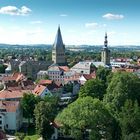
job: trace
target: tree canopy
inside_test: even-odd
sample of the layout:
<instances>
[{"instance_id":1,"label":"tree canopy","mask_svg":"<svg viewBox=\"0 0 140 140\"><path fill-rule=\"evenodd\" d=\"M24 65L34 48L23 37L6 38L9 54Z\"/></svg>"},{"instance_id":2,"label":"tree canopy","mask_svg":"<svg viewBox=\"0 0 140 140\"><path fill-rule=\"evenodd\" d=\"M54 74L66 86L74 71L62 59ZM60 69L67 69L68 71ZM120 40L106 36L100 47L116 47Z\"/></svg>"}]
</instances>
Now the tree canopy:
<instances>
[{"instance_id":1,"label":"tree canopy","mask_svg":"<svg viewBox=\"0 0 140 140\"><path fill-rule=\"evenodd\" d=\"M5 73L6 66L1 64L0 65L0 73Z\"/></svg>"},{"instance_id":2,"label":"tree canopy","mask_svg":"<svg viewBox=\"0 0 140 140\"><path fill-rule=\"evenodd\" d=\"M34 112L35 106L37 103L38 102L37 97L36 97L31 93L25 93L23 96L22 100L21 101L21 105L23 109L23 116L26 118L28 118L28 123L30 123L30 119L34 118Z\"/></svg>"},{"instance_id":3,"label":"tree canopy","mask_svg":"<svg viewBox=\"0 0 140 140\"><path fill-rule=\"evenodd\" d=\"M107 82L107 78L111 73L111 69L102 67L101 66L97 69L96 74L97 78L103 80L105 82Z\"/></svg>"},{"instance_id":4,"label":"tree canopy","mask_svg":"<svg viewBox=\"0 0 140 140\"><path fill-rule=\"evenodd\" d=\"M133 101L137 100L140 105L140 79L135 75L131 73L123 72L118 72L114 74L110 83L108 86L107 91L107 93L104 98L104 102L110 106L113 107L114 110L120 110L121 107L125 105L124 104L127 99L131 99Z\"/></svg>"},{"instance_id":5,"label":"tree canopy","mask_svg":"<svg viewBox=\"0 0 140 140\"><path fill-rule=\"evenodd\" d=\"M122 132L122 138L125 140L138 140L140 137L140 107L139 107L137 102L132 102L131 100L127 100L125 103L124 107L122 107L121 112L119 114L119 118L118 118L119 120Z\"/></svg>"},{"instance_id":6,"label":"tree canopy","mask_svg":"<svg viewBox=\"0 0 140 140\"><path fill-rule=\"evenodd\" d=\"M95 140L106 139L110 140L115 139L113 140L118 139L117 134L117 124L115 120L108 111L100 100L96 99L94 99L91 97L83 97L85 98L80 98L71 104L66 108L57 116L56 121L57 121L62 124L62 132L67 135L69 135L76 139L85 139L85 137L89 137L90 140L97 139Z\"/></svg>"},{"instance_id":7,"label":"tree canopy","mask_svg":"<svg viewBox=\"0 0 140 140\"><path fill-rule=\"evenodd\" d=\"M39 135L43 137L45 139L50 138L52 133L53 133L53 128L50 124L53 120L54 122L56 108L54 108L54 105L52 103L43 101L40 101L36 106L34 111L35 117L36 129Z\"/></svg>"},{"instance_id":8,"label":"tree canopy","mask_svg":"<svg viewBox=\"0 0 140 140\"><path fill-rule=\"evenodd\" d=\"M94 98L98 98L98 99L102 100L105 93L106 93L106 89L105 85L103 81L99 79L93 79L89 80L84 84L85 85L80 88L79 97L83 97L90 96Z\"/></svg>"}]
</instances>

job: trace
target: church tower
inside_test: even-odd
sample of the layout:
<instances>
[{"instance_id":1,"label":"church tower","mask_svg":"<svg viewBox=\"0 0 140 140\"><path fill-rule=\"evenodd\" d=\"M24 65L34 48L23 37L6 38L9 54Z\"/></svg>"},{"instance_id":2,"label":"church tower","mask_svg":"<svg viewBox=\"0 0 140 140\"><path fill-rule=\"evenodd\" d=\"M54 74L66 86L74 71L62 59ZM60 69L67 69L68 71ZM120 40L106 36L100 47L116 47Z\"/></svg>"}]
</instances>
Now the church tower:
<instances>
[{"instance_id":1,"label":"church tower","mask_svg":"<svg viewBox=\"0 0 140 140\"><path fill-rule=\"evenodd\" d=\"M64 46L61 34L60 26L59 25L57 32L54 44L53 43L52 54L52 60L55 64L62 65L66 65L65 52L65 44Z\"/></svg>"},{"instance_id":2,"label":"church tower","mask_svg":"<svg viewBox=\"0 0 140 140\"><path fill-rule=\"evenodd\" d=\"M110 65L110 50L108 48L108 42L107 37L107 33L105 33L105 37L104 46L101 53L101 61L106 65Z\"/></svg>"}]
</instances>

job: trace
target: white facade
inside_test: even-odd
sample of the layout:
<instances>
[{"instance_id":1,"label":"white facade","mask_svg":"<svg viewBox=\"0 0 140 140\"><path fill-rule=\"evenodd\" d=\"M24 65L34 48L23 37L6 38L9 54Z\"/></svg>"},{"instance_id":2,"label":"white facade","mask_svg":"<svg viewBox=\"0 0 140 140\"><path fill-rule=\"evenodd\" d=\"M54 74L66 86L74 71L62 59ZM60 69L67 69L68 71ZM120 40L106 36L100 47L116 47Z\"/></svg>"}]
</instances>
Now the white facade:
<instances>
[{"instance_id":1,"label":"white facade","mask_svg":"<svg viewBox=\"0 0 140 140\"><path fill-rule=\"evenodd\" d=\"M44 77L49 74L48 73L47 71L42 71L42 70L38 72L37 75L37 79L41 79L46 78Z\"/></svg>"},{"instance_id":2,"label":"white facade","mask_svg":"<svg viewBox=\"0 0 140 140\"><path fill-rule=\"evenodd\" d=\"M1 103L5 105L3 106L9 106L7 105L11 106L12 109L13 107L13 105L18 104L19 105L15 107L17 108L13 110L10 109L7 109L7 107L3 108L5 107L1 106L0 111L0 129L5 130L10 130L15 131L20 129L22 125L22 117L23 117L21 108L20 107L19 103L15 102L15 104L12 100L12 102L10 101L6 101L2 103L1 101Z\"/></svg>"}]
</instances>

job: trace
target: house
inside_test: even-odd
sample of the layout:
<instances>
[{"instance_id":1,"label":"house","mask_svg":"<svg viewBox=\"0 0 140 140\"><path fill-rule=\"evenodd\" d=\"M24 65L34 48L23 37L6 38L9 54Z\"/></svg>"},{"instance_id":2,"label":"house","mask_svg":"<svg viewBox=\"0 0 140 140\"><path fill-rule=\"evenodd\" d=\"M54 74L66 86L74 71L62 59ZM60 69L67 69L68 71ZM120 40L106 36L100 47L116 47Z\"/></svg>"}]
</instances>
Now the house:
<instances>
[{"instance_id":1,"label":"house","mask_svg":"<svg viewBox=\"0 0 140 140\"><path fill-rule=\"evenodd\" d=\"M37 74L37 79L41 79L45 78L48 73L48 72L44 70L40 70Z\"/></svg>"},{"instance_id":2,"label":"house","mask_svg":"<svg viewBox=\"0 0 140 140\"><path fill-rule=\"evenodd\" d=\"M94 72L90 74L85 74L81 75L81 77L79 79L80 84L83 85L85 84L85 82L91 79L95 79L96 77L96 73Z\"/></svg>"},{"instance_id":3,"label":"house","mask_svg":"<svg viewBox=\"0 0 140 140\"><path fill-rule=\"evenodd\" d=\"M69 68L67 66L63 66L53 65L49 67L47 71L48 71L48 75L50 79L55 81L58 82L64 83L65 75L65 73L69 72Z\"/></svg>"},{"instance_id":4,"label":"house","mask_svg":"<svg viewBox=\"0 0 140 140\"><path fill-rule=\"evenodd\" d=\"M34 95L42 97L42 98L46 96L47 95L52 96L52 93L50 92L46 86L41 85L37 85L33 91L33 93Z\"/></svg>"},{"instance_id":5,"label":"house","mask_svg":"<svg viewBox=\"0 0 140 140\"><path fill-rule=\"evenodd\" d=\"M0 101L20 101L23 96L24 93L30 93L33 91L29 90L3 90L5 91L1 91L0 94Z\"/></svg>"},{"instance_id":6,"label":"house","mask_svg":"<svg viewBox=\"0 0 140 140\"><path fill-rule=\"evenodd\" d=\"M14 73L10 75L6 75L1 79L3 84L14 83L14 84L24 80L25 79L27 78L21 73L15 72L17 73Z\"/></svg>"},{"instance_id":7,"label":"house","mask_svg":"<svg viewBox=\"0 0 140 140\"><path fill-rule=\"evenodd\" d=\"M8 130L15 131L20 129L22 125L22 116L23 118L21 107L19 102L17 101L0 101L0 129L3 130Z\"/></svg>"},{"instance_id":8,"label":"house","mask_svg":"<svg viewBox=\"0 0 140 140\"><path fill-rule=\"evenodd\" d=\"M52 95L57 96L61 96L62 92L62 90L63 86L61 82L54 81L50 80L41 80L40 79L39 84L45 87L49 90Z\"/></svg>"},{"instance_id":9,"label":"house","mask_svg":"<svg viewBox=\"0 0 140 140\"><path fill-rule=\"evenodd\" d=\"M32 80L27 79L26 76L25 76L21 73L14 73L10 75L6 75L2 76L1 81L4 86L5 90L12 90L10 91L19 90L33 90L35 86L35 85Z\"/></svg>"}]
</instances>

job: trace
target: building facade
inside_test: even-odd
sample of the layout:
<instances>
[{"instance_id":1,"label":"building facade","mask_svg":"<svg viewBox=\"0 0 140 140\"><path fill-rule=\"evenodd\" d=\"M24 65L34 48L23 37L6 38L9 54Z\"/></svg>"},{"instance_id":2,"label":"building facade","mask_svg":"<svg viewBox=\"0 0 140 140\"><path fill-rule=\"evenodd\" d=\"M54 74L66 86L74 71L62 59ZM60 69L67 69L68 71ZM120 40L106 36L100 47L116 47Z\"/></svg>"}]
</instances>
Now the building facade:
<instances>
[{"instance_id":1,"label":"building facade","mask_svg":"<svg viewBox=\"0 0 140 140\"><path fill-rule=\"evenodd\" d=\"M3 130L10 130L15 131L20 129L22 125L22 116L23 118L22 109L21 111L20 103L17 101L0 101L0 129Z\"/></svg>"},{"instance_id":2,"label":"building facade","mask_svg":"<svg viewBox=\"0 0 140 140\"><path fill-rule=\"evenodd\" d=\"M52 63L52 61L47 62L45 61L35 61L29 60L31 61L22 61L19 66L19 71L25 75L25 76L29 78L36 79L37 77L37 73L41 70L47 70L48 68Z\"/></svg>"}]
</instances>

